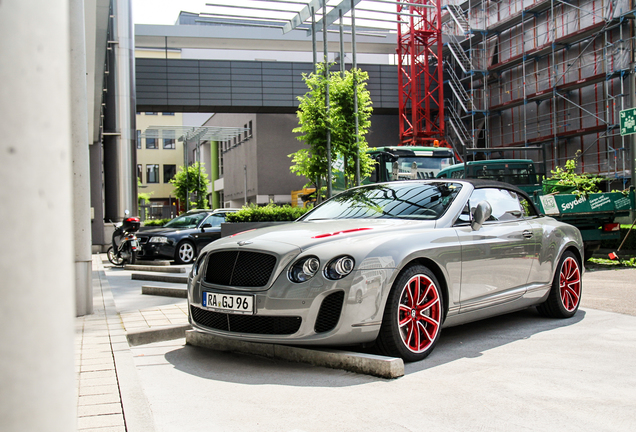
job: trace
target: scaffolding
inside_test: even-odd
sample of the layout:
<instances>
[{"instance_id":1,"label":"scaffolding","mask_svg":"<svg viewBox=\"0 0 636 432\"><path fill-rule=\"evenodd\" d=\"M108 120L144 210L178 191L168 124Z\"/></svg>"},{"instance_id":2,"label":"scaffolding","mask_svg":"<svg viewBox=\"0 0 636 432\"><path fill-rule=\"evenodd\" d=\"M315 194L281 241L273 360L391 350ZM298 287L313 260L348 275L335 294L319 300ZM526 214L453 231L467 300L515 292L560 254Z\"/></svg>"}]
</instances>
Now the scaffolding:
<instances>
[{"instance_id":1,"label":"scaffolding","mask_svg":"<svg viewBox=\"0 0 636 432\"><path fill-rule=\"evenodd\" d=\"M579 152L578 166L581 171L606 175L624 181L629 176L630 160L628 139L619 135L619 111L631 106L628 78L633 71L634 36L632 0L509 0L497 1L475 0L442 0L444 43L445 85L451 90L446 92L447 140L459 149L484 148L494 150L488 157L534 157L536 152L505 151L505 147L546 147L548 169L561 165Z\"/></svg>"}]
</instances>

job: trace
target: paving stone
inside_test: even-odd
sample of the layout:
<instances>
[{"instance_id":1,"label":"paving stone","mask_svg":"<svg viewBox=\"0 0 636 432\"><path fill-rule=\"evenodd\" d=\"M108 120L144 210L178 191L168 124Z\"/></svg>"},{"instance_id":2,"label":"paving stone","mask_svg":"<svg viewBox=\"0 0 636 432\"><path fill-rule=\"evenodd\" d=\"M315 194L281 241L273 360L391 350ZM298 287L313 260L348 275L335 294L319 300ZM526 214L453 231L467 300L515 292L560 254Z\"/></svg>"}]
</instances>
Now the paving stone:
<instances>
[{"instance_id":1,"label":"paving stone","mask_svg":"<svg viewBox=\"0 0 636 432\"><path fill-rule=\"evenodd\" d=\"M78 417L82 417L99 415L112 414L122 414L122 409L121 404L117 403L112 403L108 404L104 404L84 406L78 407Z\"/></svg>"},{"instance_id":2,"label":"paving stone","mask_svg":"<svg viewBox=\"0 0 636 432\"><path fill-rule=\"evenodd\" d=\"M117 427L124 427L124 422L122 414L104 414L106 415L101 415L82 417L78 417L78 430L81 430L89 428Z\"/></svg>"},{"instance_id":3,"label":"paving stone","mask_svg":"<svg viewBox=\"0 0 636 432\"><path fill-rule=\"evenodd\" d=\"M112 394L114 393L119 394L119 388L116 382L109 384L105 385L85 386L80 385L80 394L79 392L80 397L85 396Z\"/></svg>"},{"instance_id":4,"label":"paving stone","mask_svg":"<svg viewBox=\"0 0 636 432\"><path fill-rule=\"evenodd\" d=\"M92 395L80 396L78 399L78 406L96 405L100 404L119 403L121 402L119 393L110 393L112 394Z\"/></svg>"}]
</instances>

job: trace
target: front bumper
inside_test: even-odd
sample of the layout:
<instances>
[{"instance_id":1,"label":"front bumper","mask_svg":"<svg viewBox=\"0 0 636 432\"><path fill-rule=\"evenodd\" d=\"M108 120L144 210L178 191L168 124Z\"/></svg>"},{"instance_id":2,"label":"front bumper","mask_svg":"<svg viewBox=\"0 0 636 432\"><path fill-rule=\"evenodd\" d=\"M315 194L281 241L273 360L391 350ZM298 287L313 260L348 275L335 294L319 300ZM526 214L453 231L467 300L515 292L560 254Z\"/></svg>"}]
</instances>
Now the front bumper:
<instances>
[{"instance_id":1,"label":"front bumper","mask_svg":"<svg viewBox=\"0 0 636 432\"><path fill-rule=\"evenodd\" d=\"M145 243L140 245L141 247L140 253L138 253L138 258L143 259L152 259L159 258L174 259L175 255L175 246L170 243Z\"/></svg>"},{"instance_id":2,"label":"front bumper","mask_svg":"<svg viewBox=\"0 0 636 432\"><path fill-rule=\"evenodd\" d=\"M267 290L252 291L239 288L214 286L203 281L201 275L189 278L188 287L189 316L190 324L199 331L242 340L271 343L309 345L345 345L369 342L376 339L379 331L388 290L385 282L391 280L393 269L357 270L340 281L331 281L319 275L304 283L293 283L288 280L286 272L282 272ZM211 311L202 306L202 291L224 294L250 295L254 297L254 315L241 315Z\"/></svg>"}]
</instances>

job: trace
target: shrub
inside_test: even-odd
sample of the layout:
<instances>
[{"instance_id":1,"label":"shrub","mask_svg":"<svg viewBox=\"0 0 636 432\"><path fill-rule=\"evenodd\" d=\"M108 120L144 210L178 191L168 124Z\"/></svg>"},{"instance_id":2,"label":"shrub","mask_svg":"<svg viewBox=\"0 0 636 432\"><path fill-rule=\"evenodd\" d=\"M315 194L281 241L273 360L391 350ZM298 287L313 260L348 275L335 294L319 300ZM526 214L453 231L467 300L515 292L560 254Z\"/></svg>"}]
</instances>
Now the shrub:
<instances>
[{"instance_id":1,"label":"shrub","mask_svg":"<svg viewBox=\"0 0 636 432\"><path fill-rule=\"evenodd\" d=\"M596 193L600 192L599 185L604 179L603 177L589 174L579 174L575 173L576 165L576 158L566 161L564 168L558 167L551 171L552 177L545 180L543 184L544 188L544 193L572 193L578 196L582 195L586 196L590 193ZM576 155L578 158L580 151Z\"/></svg>"},{"instance_id":2,"label":"shrub","mask_svg":"<svg viewBox=\"0 0 636 432\"><path fill-rule=\"evenodd\" d=\"M148 220L144 221L143 225L147 227L148 226L163 226L172 219L168 218L165 218L167 219L162 219Z\"/></svg>"},{"instance_id":3,"label":"shrub","mask_svg":"<svg viewBox=\"0 0 636 432\"><path fill-rule=\"evenodd\" d=\"M249 206L245 206L239 211L235 213L231 213L226 216L226 222L260 222L283 221L294 221L311 209L296 207L291 207L290 205L278 206L271 203L261 207L251 204Z\"/></svg>"}]
</instances>

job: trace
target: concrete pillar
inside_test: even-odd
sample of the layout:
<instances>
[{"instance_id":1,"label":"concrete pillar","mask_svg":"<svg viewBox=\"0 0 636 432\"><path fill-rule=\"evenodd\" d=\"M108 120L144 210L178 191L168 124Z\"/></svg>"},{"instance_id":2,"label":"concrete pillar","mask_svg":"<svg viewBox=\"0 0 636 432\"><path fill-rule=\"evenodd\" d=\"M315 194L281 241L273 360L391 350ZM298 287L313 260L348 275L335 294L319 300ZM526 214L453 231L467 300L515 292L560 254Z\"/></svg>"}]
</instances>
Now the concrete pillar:
<instances>
[{"instance_id":1,"label":"concrete pillar","mask_svg":"<svg viewBox=\"0 0 636 432\"><path fill-rule=\"evenodd\" d=\"M0 424L3 432L72 431L76 430L76 410L74 358L75 301L74 297L72 176L70 111L69 2L65 0L1 0L0 5L0 100L0 156L2 163L0 174L0 226L2 231L0 253L0 399Z\"/></svg>"},{"instance_id":2,"label":"concrete pillar","mask_svg":"<svg viewBox=\"0 0 636 432\"><path fill-rule=\"evenodd\" d=\"M92 313L93 309L92 287L90 189L88 118L86 60L84 14L84 0L70 0L71 105L72 158L73 162L73 209L74 231L75 276L76 315L81 316Z\"/></svg>"}]
</instances>

